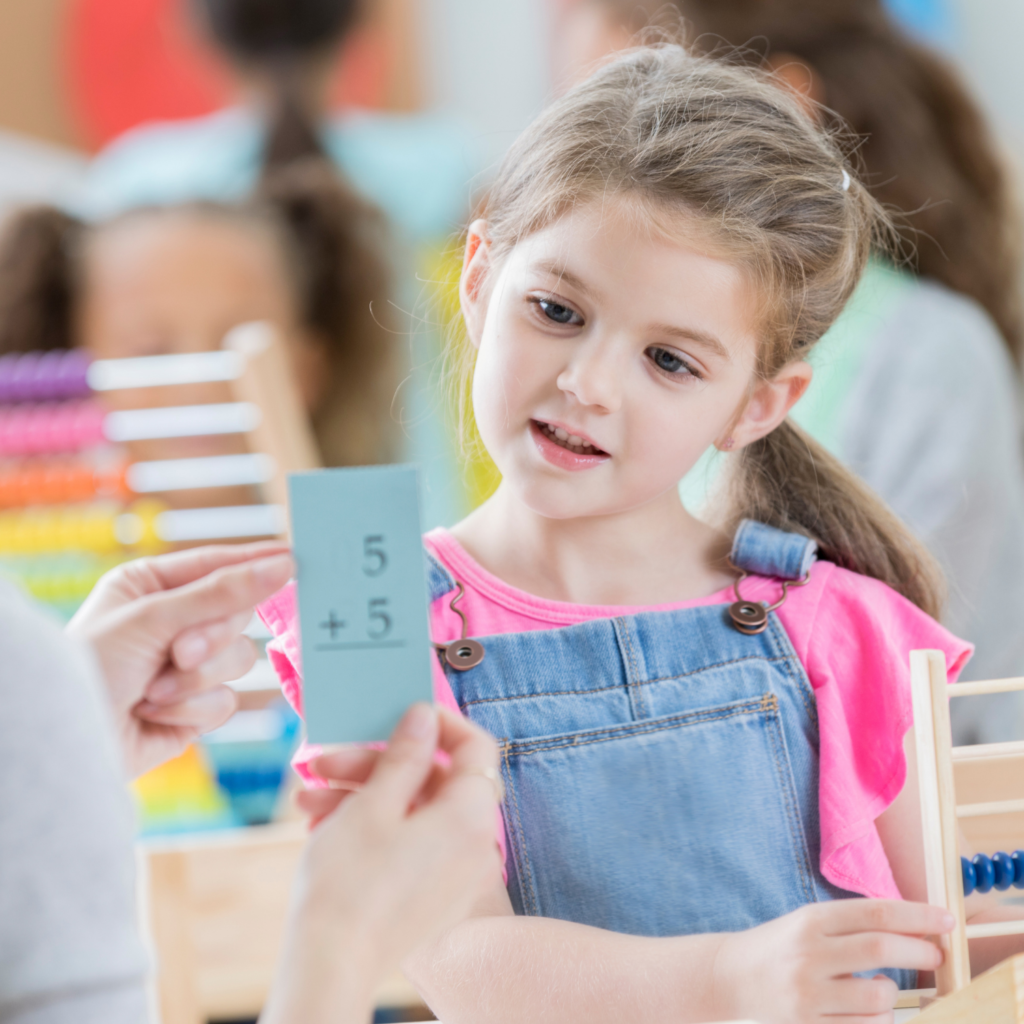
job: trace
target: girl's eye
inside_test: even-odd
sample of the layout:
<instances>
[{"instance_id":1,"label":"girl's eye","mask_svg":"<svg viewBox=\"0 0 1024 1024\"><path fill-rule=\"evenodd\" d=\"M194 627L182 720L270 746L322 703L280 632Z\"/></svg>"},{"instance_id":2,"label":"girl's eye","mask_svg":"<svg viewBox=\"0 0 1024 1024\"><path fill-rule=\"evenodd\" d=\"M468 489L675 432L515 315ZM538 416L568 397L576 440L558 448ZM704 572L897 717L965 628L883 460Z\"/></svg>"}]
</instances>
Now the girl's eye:
<instances>
[{"instance_id":1,"label":"girl's eye","mask_svg":"<svg viewBox=\"0 0 1024 1024\"><path fill-rule=\"evenodd\" d=\"M571 308L547 299L536 299L538 306L547 319L559 324L583 325L582 318Z\"/></svg>"},{"instance_id":2,"label":"girl's eye","mask_svg":"<svg viewBox=\"0 0 1024 1024\"><path fill-rule=\"evenodd\" d=\"M653 347L647 350L649 356L659 369L669 374L682 376L687 375L699 378L699 374L679 356L668 350L657 347Z\"/></svg>"}]
</instances>

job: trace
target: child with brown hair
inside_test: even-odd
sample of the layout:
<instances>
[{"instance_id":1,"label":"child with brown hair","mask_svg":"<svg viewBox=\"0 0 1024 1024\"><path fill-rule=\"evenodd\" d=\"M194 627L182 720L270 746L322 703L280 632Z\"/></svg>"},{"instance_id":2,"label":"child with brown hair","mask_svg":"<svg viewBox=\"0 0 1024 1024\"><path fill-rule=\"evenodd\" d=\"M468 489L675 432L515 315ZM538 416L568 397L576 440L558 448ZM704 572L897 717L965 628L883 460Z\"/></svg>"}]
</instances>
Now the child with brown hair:
<instances>
[{"instance_id":1,"label":"child with brown hair","mask_svg":"<svg viewBox=\"0 0 1024 1024\"><path fill-rule=\"evenodd\" d=\"M907 738L912 719L907 662L911 648L941 649L955 679L971 649L935 621L943 602L942 578L928 554L877 497L786 417L813 377L807 357L849 298L874 246L885 247L891 232L883 211L857 177L843 147L767 76L661 45L624 53L546 110L512 147L468 236L461 282L462 311L472 348L472 409L483 443L503 476L495 494L454 529L427 533L432 641L441 647L466 636L479 646L435 659L435 696L501 738L506 872L469 919L414 953L404 968L444 1021L698 1021L750 1018L769 1024L888 1018L897 993L942 961L932 937L953 927L944 911L926 905L917 790ZM712 526L693 517L679 501L677 483L710 445L732 453L728 508ZM279 639L275 659L289 698L301 703L294 585L260 607ZM973 945L974 968L980 971L1013 949L1014 939ZM1020 914L969 897L971 920ZM350 754L355 779L376 754ZM325 790L318 813L342 796Z\"/></svg>"},{"instance_id":2,"label":"child with brown hair","mask_svg":"<svg viewBox=\"0 0 1024 1024\"><path fill-rule=\"evenodd\" d=\"M951 583L945 623L979 647L967 678L1009 677L1024 674L1024 634L1017 628L1014 609L1024 598L1024 473L1019 398L1022 335L1020 218L1008 169L983 113L951 61L907 37L878 0L676 0L670 5L622 0L573 0L564 27L576 73L628 41L648 16L681 15L695 45L723 60L771 68L780 85L807 99L808 112L827 126L844 123L859 137L857 160L863 185L892 213L900 244L892 254L874 256L846 309L815 354L816 378L793 418L884 498L939 560ZM956 742L1004 741L1019 735L1024 717L1018 694L1002 694L953 705ZM697 506L708 476L700 471L686 482L687 499Z\"/></svg>"},{"instance_id":3,"label":"child with brown hair","mask_svg":"<svg viewBox=\"0 0 1024 1024\"><path fill-rule=\"evenodd\" d=\"M386 256L387 229L380 214L352 193L327 165L314 157L268 171L255 197L239 206L199 202L134 210L93 226L51 207L30 208L15 215L0 238L0 353L80 347L99 359L216 350L231 327L254 320L269 320L285 340L324 461L330 466L388 461L396 450L396 430L391 415L397 368L394 335L388 330L391 273ZM135 443L136 456L210 454L234 443L231 436ZM174 400L181 404L227 400L226 385L206 384L176 387Z\"/></svg>"}]
</instances>

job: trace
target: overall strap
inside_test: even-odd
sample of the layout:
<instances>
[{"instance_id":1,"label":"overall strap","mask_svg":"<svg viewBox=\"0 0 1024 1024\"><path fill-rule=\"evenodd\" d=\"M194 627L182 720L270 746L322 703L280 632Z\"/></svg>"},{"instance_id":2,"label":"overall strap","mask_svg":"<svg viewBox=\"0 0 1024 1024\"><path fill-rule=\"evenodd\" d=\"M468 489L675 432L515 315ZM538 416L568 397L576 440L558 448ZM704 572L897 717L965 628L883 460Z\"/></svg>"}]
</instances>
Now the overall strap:
<instances>
[{"instance_id":1,"label":"overall strap","mask_svg":"<svg viewBox=\"0 0 1024 1024\"><path fill-rule=\"evenodd\" d=\"M427 577L428 601L431 604L440 598L456 589L457 583L447 569L429 551L425 550Z\"/></svg>"},{"instance_id":2,"label":"overall strap","mask_svg":"<svg viewBox=\"0 0 1024 1024\"><path fill-rule=\"evenodd\" d=\"M811 539L801 534L785 532L747 518L741 522L735 535L730 556L733 565L741 571L755 575L791 580L804 579L817 557L817 544Z\"/></svg>"}]
</instances>

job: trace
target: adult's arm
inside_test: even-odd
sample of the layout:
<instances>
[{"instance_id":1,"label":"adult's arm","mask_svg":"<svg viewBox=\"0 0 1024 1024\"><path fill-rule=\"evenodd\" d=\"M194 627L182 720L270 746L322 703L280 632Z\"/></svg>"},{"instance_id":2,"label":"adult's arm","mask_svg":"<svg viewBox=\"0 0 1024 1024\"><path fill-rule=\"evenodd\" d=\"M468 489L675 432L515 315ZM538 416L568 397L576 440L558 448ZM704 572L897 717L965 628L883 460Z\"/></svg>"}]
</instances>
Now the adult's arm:
<instances>
[{"instance_id":1,"label":"adult's arm","mask_svg":"<svg viewBox=\"0 0 1024 1024\"><path fill-rule=\"evenodd\" d=\"M148 962L136 929L133 813L125 787L121 754L114 736L110 713L91 652L63 635L58 625L28 605L13 588L0 583L0 960L0 1022L13 1024L138 1024L146 1019L145 977Z\"/></svg>"}]
</instances>

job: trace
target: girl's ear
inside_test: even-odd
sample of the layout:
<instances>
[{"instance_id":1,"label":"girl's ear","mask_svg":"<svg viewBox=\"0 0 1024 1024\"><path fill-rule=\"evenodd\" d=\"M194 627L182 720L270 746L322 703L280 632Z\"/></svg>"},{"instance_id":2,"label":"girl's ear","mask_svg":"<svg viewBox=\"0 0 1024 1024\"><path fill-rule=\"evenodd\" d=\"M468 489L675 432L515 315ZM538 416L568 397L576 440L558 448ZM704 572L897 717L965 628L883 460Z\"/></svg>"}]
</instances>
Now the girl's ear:
<instances>
[{"instance_id":1,"label":"girl's ear","mask_svg":"<svg viewBox=\"0 0 1024 1024\"><path fill-rule=\"evenodd\" d=\"M460 301L469 339L474 347L479 347L487 310L487 278L490 271L489 250L490 246L486 220L478 219L469 226L460 281Z\"/></svg>"},{"instance_id":2,"label":"girl's ear","mask_svg":"<svg viewBox=\"0 0 1024 1024\"><path fill-rule=\"evenodd\" d=\"M739 416L733 423L728 436L733 443L727 444L724 438L717 446L721 448L738 449L767 435L783 421L793 406L804 393L811 382L813 370L807 362L799 361L788 365L771 380L758 381Z\"/></svg>"}]
</instances>

